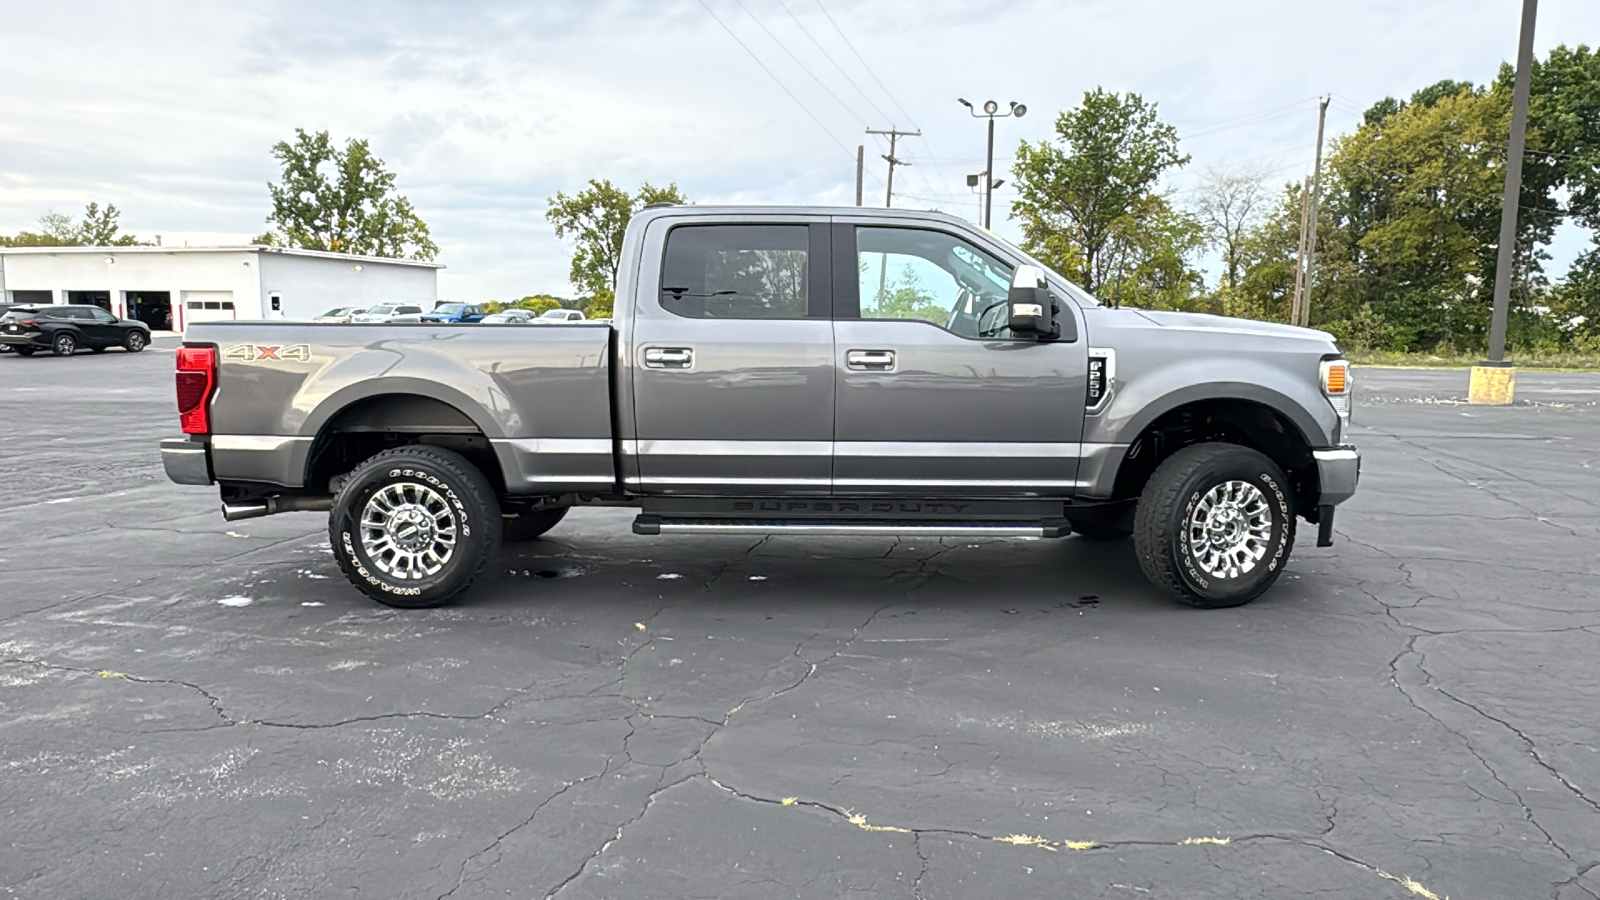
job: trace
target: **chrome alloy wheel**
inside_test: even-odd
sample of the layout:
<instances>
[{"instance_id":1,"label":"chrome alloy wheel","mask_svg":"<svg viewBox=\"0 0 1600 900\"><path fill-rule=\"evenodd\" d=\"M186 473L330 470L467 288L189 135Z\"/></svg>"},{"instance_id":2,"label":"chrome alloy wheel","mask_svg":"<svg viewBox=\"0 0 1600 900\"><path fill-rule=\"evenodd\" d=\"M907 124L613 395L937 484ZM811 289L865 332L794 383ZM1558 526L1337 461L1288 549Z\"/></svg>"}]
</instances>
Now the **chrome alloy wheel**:
<instances>
[{"instance_id":1,"label":"chrome alloy wheel","mask_svg":"<svg viewBox=\"0 0 1600 900\"><path fill-rule=\"evenodd\" d=\"M1237 578L1252 571L1268 553L1273 521L1271 508L1263 493L1249 482L1234 480L1214 486L1196 505L1188 523L1188 539L1190 551L1196 565L1212 577Z\"/></svg>"},{"instance_id":2,"label":"chrome alloy wheel","mask_svg":"<svg viewBox=\"0 0 1600 900\"><path fill-rule=\"evenodd\" d=\"M436 490L426 485L414 482L401 482L382 487L368 500L362 512L360 536L363 549L373 565L384 574L397 579L421 579L438 574L451 557L457 542L457 521L455 511Z\"/></svg>"}]
</instances>

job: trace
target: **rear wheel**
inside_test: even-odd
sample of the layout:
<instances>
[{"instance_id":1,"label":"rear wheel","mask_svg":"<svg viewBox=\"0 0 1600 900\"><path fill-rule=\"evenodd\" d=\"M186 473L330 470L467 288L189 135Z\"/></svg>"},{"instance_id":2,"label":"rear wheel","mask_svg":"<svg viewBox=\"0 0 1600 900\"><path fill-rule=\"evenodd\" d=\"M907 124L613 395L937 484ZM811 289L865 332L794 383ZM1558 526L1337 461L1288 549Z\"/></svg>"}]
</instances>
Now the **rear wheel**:
<instances>
[{"instance_id":1,"label":"rear wheel","mask_svg":"<svg viewBox=\"0 0 1600 900\"><path fill-rule=\"evenodd\" d=\"M1155 469L1141 495L1135 515L1135 546L1141 567L1150 580L1184 602L1204 609L1244 605L1264 593L1278 578L1289 559L1295 533L1295 520L1286 476L1271 459L1252 449L1231 444L1205 443L1181 449Z\"/></svg>"},{"instance_id":2,"label":"rear wheel","mask_svg":"<svg viewBox=\"0 0 1600 900\"><path fill-rule=\"evenodd\" d=\"M148 343L147 339L142 331L134 330L128 334L124 341L123 346L127 352L136 353L142 351Z\"/></svg>"},{"instance_id":3,"label":"rear wheel","mask_svg":"<svg viewBox=\"0 0 1600 900\"><path fill-rule=\"evenodd\" d=\"M71 332L60 332L54 338L52 344L52 352L58 356L70 356L77 350L77 339Z\"/></svg>"},{"instance_id":4,"label":"rear wheel","mask_svg":"<svg viewBox=\"0 0 1600 900\"><path fill-rule=\"evenodd\" d=\"M27 357L31 357L37 349L33 347L17 347L13 348L14 352L20 356Z\"/></svg>"},{"instance_id":5,"label":"rear wheel","mask_svg":"<svg viewBox=\"0 0 1600 900\"><path fill-rule=\"evenodd\" d=\"M469 588L498 548L501 538L501 511L488 479L461 455L438 447L416 445L385 451L363 462L350 474L336 498L330 517L330 538L335 557L347 578L367 595L387 605L404 608L422 608L445 604Z\"/></svg>"},{"instance_id":6,"label":"rear wheel","mask_svg":"<svg viewBox=\"0 0 1600 900\"><path fill-rule=\"evenodd\" d=\"M569 506L503 516L503 541L508 542L522 542L534 540L552 529L565 517L570 508Z\"/></svg>"}]
</instances>

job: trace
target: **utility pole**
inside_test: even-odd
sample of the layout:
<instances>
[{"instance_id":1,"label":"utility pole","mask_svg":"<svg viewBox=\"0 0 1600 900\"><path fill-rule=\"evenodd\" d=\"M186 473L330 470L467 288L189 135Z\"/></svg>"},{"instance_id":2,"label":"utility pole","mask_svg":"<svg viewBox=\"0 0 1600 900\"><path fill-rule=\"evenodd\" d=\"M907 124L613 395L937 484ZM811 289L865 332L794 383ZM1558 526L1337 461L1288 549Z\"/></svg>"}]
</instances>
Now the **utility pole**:
<instances>
[{"instance_id":1,"label":"utility pole","mask_svg":"<svg viewBox=\"0 0 1600 900\"><path fill-rule=\"evenodd\" d=\"M885 203L886 207L892 207L892 192L895 167L910 165L910 163L899 160L895 154L897 139L902 136L921 137L920 131L900 131L892 127L887 130L867 129L866 133L870 134L887 135L890 141L889 153L881 157L889 163Z\"/></svg>"},{"instance_id":2,"label":"utility pole","mask_svg":"<svg viewBox=\"0 0 1600 900\"><path fill-rule=\"evenodd\" d=\"M1505 168L1504 188L1493 298L1493 306L1487 361L1471 369L1468 402L1475 404L1508 405L1513 401L1515 370L1504 359L1510 286L1513 268L1527 117L1531 87L1531 69L1537 6L1537 0L1523 0L1517 66L1514 85L1513 106Z\"/></svg>"},{"instance_id":3,"label":"utility pole","mask_svg":"<svg viewBox=\"0 0 1600 900\"><path fill-rule=\"evenodd\" d=\"M860 207L863 205L864 150L864 145L858 145L858 151L856 157L855 188L855 206Z\"/></svg>"},{"instance_id":4,"label":"utility pole","mask_svg":"<svg viewBox=\"0 0 1600 900\"><path fill-rule=\"evenodd\" d=\"M1322 98L1320 103L1316 158L1312 180L1309 208L1309 237L1306 248L1305 261L1306 259L1303 297L1300 306L1300 321L1294 324L1309 326L1309 310L1314 279L1316 242L1318 227L1318 220L1321 166L1326 113L1332 96Z\"/></svg>"},{"instance_id":5,"label":"utility pole","mask_svg":"<svg viewBox=\"0 0 1600 900\"><path fill-rule=\"evenodd\" d=\"M1300 312L1304 301L1307 237L1310 208L1311 178L1307 176L1303 181L1302 201L1294 285L1291 303L1291 324L1298 324L1300 320Z\"/></svg>"}]
</instances>

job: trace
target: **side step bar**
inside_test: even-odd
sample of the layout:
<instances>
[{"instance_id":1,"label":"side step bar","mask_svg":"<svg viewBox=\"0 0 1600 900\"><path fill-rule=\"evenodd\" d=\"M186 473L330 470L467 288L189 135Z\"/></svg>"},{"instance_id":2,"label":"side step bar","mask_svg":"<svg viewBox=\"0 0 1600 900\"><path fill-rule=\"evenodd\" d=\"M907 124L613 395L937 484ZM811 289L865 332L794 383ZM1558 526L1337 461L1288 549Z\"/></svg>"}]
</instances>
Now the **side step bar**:
<instances>
[{"instance_id":1,"label":"side step bar","mask_svg":"<svg viewBox=\"0 0 1600 900\"><path fill-rule=\"evenodd\" d=\"M1011 537L1054 538L1069 535L1070 527L1063 521L1039 522L896 522L866 521L858 522L803 520L667 519L655 515L643 514L637 517L633 525L633 533L645 535L688 534L761 535L771 534L841 536Z\"/></svg>"}]
</instances>

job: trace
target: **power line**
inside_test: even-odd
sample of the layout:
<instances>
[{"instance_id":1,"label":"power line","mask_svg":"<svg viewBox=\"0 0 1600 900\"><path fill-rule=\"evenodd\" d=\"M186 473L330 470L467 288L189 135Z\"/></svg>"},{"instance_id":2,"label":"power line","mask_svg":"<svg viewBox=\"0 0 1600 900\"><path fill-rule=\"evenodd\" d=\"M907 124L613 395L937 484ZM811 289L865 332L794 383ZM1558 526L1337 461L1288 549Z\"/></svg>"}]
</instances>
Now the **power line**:
<instances>
[{"instance_id":1,"label":"power line","mask_svg":"<svg viewBox=\"0 0 1600 900\"><path fill-rule=\"evenodd\" d=\"M831 97L852 116L856 118L863 126L869 125L867 120L860 116L825 84L744 4L743 0L734 0L740 7L797 65Z\"/></svg>"},{"instance_id":2,"label":"power line","mask_svg":"<svg viewBox=\"0 0 1600 900\"><path fill-rule=\"evenodd\" d=\"M831 54L811 33L783 0L778 0L779 4L811 42L869 105L883 120L892 120L890 116L881 109L859 85L838 63Z\"/></svg>"},{"instance_id":3,"label":"power line","mask_svg":"<svg viewBox=\"0 0 1600 900\"><path fill-rule=\"evenodd\" d=\"M706 4L705 0L697 0L708 13L739 45L808 116L853 161L856 154L834 135L827 127L776 75L744 41Z\"/></svg>"},{"instance_id":4,"label":"power line","mask_svg":"<svg viewBox=\"0 0 1600 900\"><path fill-rule=\"evenodd\" d=\"M860 53L834 18L820 0L814 0L817 6L856 58L893 105L917 131L922 131L921 127L899 102ZM950 190L949 182L936 161L933 166L946 191ZM927 187L932 188L931 182ZM924 175L923 180L928 181Z\"/></svg>"}]
</instances>

